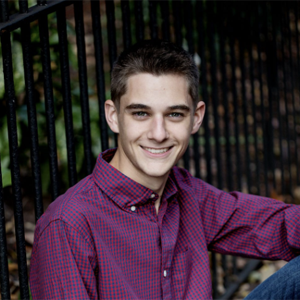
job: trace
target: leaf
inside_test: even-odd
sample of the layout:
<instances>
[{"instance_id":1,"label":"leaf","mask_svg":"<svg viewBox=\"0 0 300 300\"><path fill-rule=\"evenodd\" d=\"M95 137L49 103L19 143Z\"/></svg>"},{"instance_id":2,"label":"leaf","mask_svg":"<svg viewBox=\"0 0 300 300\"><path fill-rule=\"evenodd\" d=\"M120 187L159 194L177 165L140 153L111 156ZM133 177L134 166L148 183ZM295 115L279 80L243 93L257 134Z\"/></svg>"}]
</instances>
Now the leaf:
<instances>
[{"instance_id":1,"label":"leaf","mask_svg":"<svg viewBox=\"0 0 300 300\"><path fill-rule=\"evenodd\" d=\"M17 41L13 41L12 48L13 63L14 77L15 90L16 94L17 95L24 91L25 89L25 82L23 64L22 48L21 43Z\"/></svg>"},{"instance_id":2,"label":"leaf","mask_svg":"<svg viewBox=\"0 0 300 300\"><path fill-rule=\"evenodd\" d=\"M12 184L11 175L11 171L9 169L5 168L6 169L2 169L2 182L3 188L7 186L11 186Z\"/></svg>"}]
</instances>

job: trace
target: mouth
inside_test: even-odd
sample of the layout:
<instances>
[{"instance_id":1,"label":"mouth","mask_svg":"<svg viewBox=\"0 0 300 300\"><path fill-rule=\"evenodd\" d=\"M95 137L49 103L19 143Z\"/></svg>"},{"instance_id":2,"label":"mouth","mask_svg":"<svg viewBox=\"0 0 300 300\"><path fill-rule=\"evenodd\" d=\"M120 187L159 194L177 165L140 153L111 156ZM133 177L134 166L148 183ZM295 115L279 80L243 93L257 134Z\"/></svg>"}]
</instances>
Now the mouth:
<instances>
[{"instance_id":1,"label":"mouth","mask_svg":"<svg viewBox=\"0 0 300 300\"><path fill-rule=\"evenodd\" d=\"M159 149L155 148L141 147L145 150L153 154L159 154L166 153L169 149L170 151L171 147L165 148L161 148Z\"/></svg>"}]
</instances>

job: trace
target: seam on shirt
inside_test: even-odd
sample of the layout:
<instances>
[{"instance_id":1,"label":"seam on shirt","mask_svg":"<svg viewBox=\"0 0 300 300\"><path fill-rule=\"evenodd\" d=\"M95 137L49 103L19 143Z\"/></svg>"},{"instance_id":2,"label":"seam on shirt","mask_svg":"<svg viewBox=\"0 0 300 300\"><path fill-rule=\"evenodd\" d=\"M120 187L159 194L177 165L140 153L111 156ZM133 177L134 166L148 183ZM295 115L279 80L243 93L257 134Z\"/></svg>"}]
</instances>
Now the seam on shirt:
<instances>
[{"instance_id":1,"label":"seam on shirt","mask_svg":"<svg viewBox=\"0 0 300 300\"><path fill-rule=\"evenodd\" d=\"M38 247L40 238L43 234L46 229L53 223L59 221L60 221L66 225L68 227L70 227L83 237L83 238L89 245L93 251L96 257L97 255L97 254L95 250L93 245L91 243L82 232L75 227L71 224L68 223L64 220L60 218L56 218L56 219L50 221L45 227L39 234L37 238L37 240L35 243L37 248Z\"/></svg>"},{"instance_id":2,"label":"seam on shirt","mask_svg":"<svg viewBox=\"0 0 300 300\"><path fill-rule=\"evenodd\" d=\"M90 192L95 184L94 180L90 177L88 180L88 181L90 180L92 181L89 187L86 188L80 191L78 191L78 187L77 185L75 190L67 197L63 197L66 195L64 194L60 196L65 198L62 200L65 200L63 204L61 205L61 209L59 213L59 214L62 218L65 211L63 208L67 205L66 204L82 195L83 196Z\"/></svg>"}]
</instances>

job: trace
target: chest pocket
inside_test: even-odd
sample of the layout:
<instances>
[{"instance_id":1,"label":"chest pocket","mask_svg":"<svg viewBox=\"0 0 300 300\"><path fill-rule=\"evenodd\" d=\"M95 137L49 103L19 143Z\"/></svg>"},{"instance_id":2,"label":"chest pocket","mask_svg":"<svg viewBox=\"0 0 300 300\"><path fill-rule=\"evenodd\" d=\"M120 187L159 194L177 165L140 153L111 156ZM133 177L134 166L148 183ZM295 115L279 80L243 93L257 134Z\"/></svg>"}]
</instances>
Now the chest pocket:
<instances>
[{"instance_id":1,"label":"chest pocket","mask_svg":"<svg viewBox=\"0 0 300 300\"><path fill-rule=\"evenodd\" d=\"M173 259L172 268L172 279L171 288L172 286L173 299L184 299L188 286L191 271L192 265L191 249L186 249L186 251L178 253L175 254Z\"/></svg>"}]
</instances>

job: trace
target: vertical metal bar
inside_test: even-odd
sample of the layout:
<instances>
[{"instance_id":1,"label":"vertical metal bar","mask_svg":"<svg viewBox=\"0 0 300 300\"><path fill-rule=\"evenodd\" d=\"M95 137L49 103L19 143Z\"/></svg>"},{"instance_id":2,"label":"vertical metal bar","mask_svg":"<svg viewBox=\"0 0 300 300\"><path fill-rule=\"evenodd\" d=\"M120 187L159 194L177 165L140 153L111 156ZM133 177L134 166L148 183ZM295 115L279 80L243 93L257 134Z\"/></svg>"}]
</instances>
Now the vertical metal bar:
<instances>
[{"instance_id":1,"label":"vertical metal bar","mask_svg":"<svg viewBox=\"0 0 300 300\"><path fill-rule=\"evenodd\" d=\"M37 128L37 120L36 113L35 100L33 72L33 67L31 45L30 28L30 24L26 22L21 28L21 34L23 55L23 59L25 79L26 94L27 104L27 109L28 121L30 133L30 143L31 162L34 185L35 205L35 220L37 221L43 213L42 187L41 178L41 173L39 157L38 133Z\"/></svg>"},{"instance_id":2,"label":"vertical metal bar","mask_svg":"<svg viewBox=\"0 0 300 300\"><path fill-rule=\"evenodd\" d=\"M197 21L198 39L198 43L199 55L201 59L200 72L200 86L201 90L202 98L206 105L206 115L203 121L205 141L205 147L206 169L207 171L206 180L208 183L212 183L211 158L210 138L208 122L208 107L209 103L207 76L206 78L207 70L207 65L205 52L206 46L205 40L204 19L204 14L203 1L196 1L196 11L198 16Z\"/></svg>"},{"instance_id":3,"label":"vertical metal bar","mask_svg":"<svg viewBox=\"0 0 300 300\"><path fill-rule=\"evenodd\" d=\"M0 21L2 22L5 22L9 20L8 5L8 0L4 0L0 1L0 19L1 17Z\"/></svg>"},{"instance_id":4,"label":"vertical metal bar","mask_svg":"<svg viewBox=\"0 0 300 300\"><path fill-rule=\"evenodd\" d=\"M241 73L241 77L242 97L242 106L244 131L245 147L245 153L246 171L246 175L248 189L249 193L252 185L251 180L250 163L249 146L249 135L247 118L248 114L247 104L246 93L246 88L245 84L246 80L245 59L245 55L246 51L245 46L245 41L243 37L244 28L240 28L239 45L239 61ZM245 19L240 19L240 23L242 27L243 25L241 24L245 24ZM241 15L242 11L242 7L239 7L239 12Z\"/></svg>"},{"instance_id":5,"label":"vertical metal bar","mask_svg":"<svg viewBox=\"0 0 300 300\"><path fill-rule=\"evenodd\" d=\"M237 98L236 75L236 69L235 44L235 37L234 30L235 32L236 21L235 6L231 6L231 8L229 12L230 20L228 27L229 43L230 52L231 72L231 82L232 96L233 104L234 126L235 148L235 152L236 156L235 158L236 172L236 176L237 188L240 192L242 186L241 181L241 165L240 144L239 135L238 112ZM236 258L234 255L232 258L232 272L235 276L237 273L237 265Z\"/></svg>"},{"instance_id":6,"label":"vertical metal bar","mask_svg":"<svg viewBox=\"0 0 300 300\"><path fill-rule=\"evenodd\" d=\"M107 23L108 43L109 52L110 64L111 70L113 69L113 65L115 61L117 58L117 50L116 39L115 18L115 12L114 1L112 0L107 0L105 1L106 7ZM117 146L117 136L115 133L114 138L115 142L115 146Z\"/></svg>"},{"instance_id":7,"label":"vertical metal bar","mask_svg":"<svg viewBox=\"0 0 300 300\"><path fill-rule=\"evenodd\" d=\"M167 41L170 41L170 28L169 13L170 15L169 8L169 1L167 1L161 0L163 1L159 1L160 6L161 10L162 19L163 19L162 25L162 29L163 39Z\"/></svg>"},{"instance_id":8,"label":"vertical metal bar","mask_svg":"<svg viewBox=\"0 0 300 300\"><path fill-rule=\"evenodd\" d=\"M4 33L1 37L4 76L6 97L7 97L7 115L9 136L10 158L10 162L12 179L12 183L14 199L14 211L16 235L18 266L20 286L20 293L21 299L29 299L27 268L26 254L25 250L24 227L22 201L19 164L18 153L17 128L16 123L16 113L15 109L16 101L14 88L11 47L10 37L10 33Z\"/></svg>"},{"instance_id":9,"label":"vertical metal bar","mask_svg":"<svg viewBox=\"0 0 300 300\"><path fill-rule=\"evenodd\" d=\"M8 266L7 247L6 235L5 224L4 201L3 194L2 175L1 170L1 163L0 164L0 278L1 298L4 299L11 299L10 297L9 276ZM1 162L1 158L0 161Z\"/></svg>"},{"instance_id":10,"label":"vertical metal bar","mask_svg":"<svg viewBox=\"0 0 300 300\"><path fill-rule=\"evenodd\" d=\"M227 264L227 255L222 255L221 260L223 270L224 274L223 285L224 283L224 285L225 290L228 286L228 279L229 279Z\"/></svg>"},{"instance_id":11,"label":"vertical metal bar","mask_svg":"<svg viewBox=\"0 0 300 300\"><path fill-rule=\"evenodd\" d=\"M20 13L27 13L28 9L28 0L19 0L19 5Z\"/></svg>"},{"instance_id":12,"label":"vertical metal bar","mask_svg":"<svg viewBox=\"0 0 300 300\"><path fill-rule=\"evenodd\" d=\"M114 61L116 60L117 56L116 34L115 23L115 15L114 11L115 11L114 5L114 1L108 0L105 1L106 5L107 24L108 38L109 53L110 61L110 66L112 71Z\"/></svg>"},{"instance_id":13,"label":"vertical metal bar","mask_svg":"<svg viewBox=\"0 0 300 300\"><path fill-rule=\"evenodd\" d=\"M103 54L102 37L101 26L100 17L101 19L100 12L100 6L99 1L95 1L91 0L92 24L93 28L94 44L95 49L96 69L97 91L99 107L100 130L101 134L101 145L102 151L108 149L108 130L106 121L105 116L104 106L105 100L105 84L103 64Z\"/></svg>"},{"instance_id":14,"label":"vertical metal bar","mask_svg":"<svg viewBox=\"0 0 300 300\"><path fill-rule=\"evenodd\" d=\"M230 154L229 131L229 126L230 120L228 100L227 93L228 95L227 84L226 62L225 49L225 41L226 37L225 24L221 21L224 19L220 18L217 23L217 28L219 37L220 49L220 60L222 79L222 91L223 103L226 116L225 125L225 130L226 144L225 148L226 156L226 168L227 180L228 188L231 192L232 188L232 163ZM226 289L228 285L228 276L227 259L227 255L222 255L221 262L224 274L223 282ZM227 14L225 10L227 10L227 6L223 7L222 3L216 1L216 9L217 7L216 15L224 13ZM223 181L221 188L223 188L225 183Z\"/></svg>"},{"instance_id":15,"label":"vertical metal bar","mask_svg":"<svg viewBox=\"0 0 300 300\"><path fill-rule=\"evenodd\" d=\"M297 52L297 59L296 76L296 80L294 81L298 82L297 86L298 92L299 95L300 91L300 83L299 85L300 80L299 76L300 72L300 57L299 40L298 21L299 20L298 15L299 6L299 2L294 2L294 6L293 9L295 16L295 25L294 23L295 29L296 46ZM297 176L296 183L298 187L300 184L299 160L297 165L296 166L297 172ZM299 142L299 138L297 134L296 141L296 151L298 156L298 149L300 149L300 147L298 147ZM297 118L299 117L298 115Z\"/></svg>"},{"instance_id":16,"label":"vertical metal bar","mask_svg":"<svg viewBox=\"0 0 300 300\"><path fill-rule=\"evenodd\" d=\"M263 22L264 22L263 27L265 38L265 43L264 43L266 55L266 65L267 69L266 76L267 74L268 97L269 108L268 111L268 118L266 118L266 122L267 130L266 128L267 145L268 149L267 150L267 155L269 170L268 176L273 185L274 188L276 188L275 173L274 160L275 162L274 155L274 135L272 123L273 117L273 106L275 98L274 92L276 88L275 78L273 70L275 68L273 59L272 61L274 52L269 40L268 39L268 17L269 13L267 7L267 3L263 2L264 15Z\"/></svg>"},{"instance_id":17,"label":"vertical metal bar","mask_svg":"<svg viewBox=\"0 0 300 300\"><path fill-rule=\"evenodd\" d=\"M190 161L189 148L190 150L189 146L188 146L183 156L184 168L187 170L191 169L190 168Z\"/></svg>"},{"instance_id":18,"label":"vertical metal bar","mask_svg":"<svg viewBox=\"0 0 300 300\"><path fill-rule=\"evenodd\" d=\"M297 70L296 74L298 75L297 78L298 79L299 78L300 68L300 57L299 40L299 27L298 29L299 15L300 7L299 2L294 2L294 6L293 8L295 20L294 19L295 35L296 42L297 56L297 66L296 70ZM300 89L299 86L299 81L297 80L298 84L297 88Z\"/></svg>"},{"instance_id":19,"label":"vertical metal bar","mask_svg":"<svg viewBox=\"0 0 300 300\"><path fill-rule=\"evenodd\" d=\"M131 44L131 35L130 20L130 16L129 1L127 0L121 0L122 17L122 21L123 37L124 48L128 48Z\"/></svg>"},{"instance_id":20,"label":"vertical metal bar","mask_svg":"<svg viewBox=\"0 0 300 300\"><path fill-rule=\"evenodd\" d=\"M245 165L246 173L246 178L248 193L251 188L251 177L250 166L249 143L249 134L247 116L248 118L248 103L246 95L246 77L245 58L247 53L246 50L245 39L243 39L242 35L244 31L248 30L247 24L245 23L244 19L249 18L246 11L249 8L245 8L243 4L240 4L237 8L239 15L244 16L241 20L241 24L242 28L240 28L237 32L239 35L238 51L239 55L239 65L241 73L241 80L240 78L241 86L240 103L242 112L243 120L243 130L244 135L243 135L245 143L243 148L245 155L243 156Z\"/></svg>"},{"instance_id":21,"label":"vertical metal bar","mask_svg":"<svg viewBox=\"0 0 300 300\"><path fill-rule=\"evenodd\" d=\"M215 15L214 8L215 2L207 2L208 13L209 19L208 25L209 35L209 44L211 67L212 91L212 98L214 117L214 129L215 147L217 166L217 185L220 189L222 185L221 159L220 148L220 135L219 128L218 107L219 103L218 94L217 70L217 55L215 45L216 47L215 40Z\"/></svg>"},{"instance_id":22,"label":"vertical metal bar","mask_svg":"<svg viewBox=\"0 0 300 300\"><path fill-rule=\"evenodd\" d=\"M290 83L290 90L292 105L292 115L291 115L293 126L292 134L292 138L291 140L293 144L294 160L296 168L296 176L298 179L299 175L299 170L297 167L299 163L297 142L297 121L296 114L295 99L294 92L295 94L294 77L294 65L293 58L292 45L292 41L290 23L291 23L290 18L290 3L286 1L285 6L286 4L287 16L287 20L286 22L288 41L289 65ZM292 195L293 191L293 182L294 180L291 172L290 189ZM292 167L291 165L290 168Z\"/></svg>"},{"instance_id":23,"label":"vertical metal bar","mask_svg":"<svg viewBox=\"0 0 300 300\"><path fill-rule=\"evenodd\" d=\"M65 8L63 7L57 11L57 22L59 38L60 61L61 69L62 91L64 111L65 127L67 147L68 166L68 170L69 186L72 186L76 184L77 180L76 164L75 147L72 112L71 97L71 88L70 81L69 62L68 49L67 34L66 23Z\"/></svg>"},{"instance_id":24,"label":"vertical metal bar","mask_svg":"<svg viewBox=\"0 0 300 300\"><path fill-rule=\"evenodd\" d=\"M226 66L225 41L226 37L226 32L223 23L219 22L219 26L218 30L219 32L220 46L220 62L222 78L222 94L225 113L225 127L226 149L225 148L226 155L226 173L230 176L227 176L227 184L229 191L233 191L232 174L232 165L230 141L230 132L229 127L231 120L228 99L227 77ZM227 278L225 275L225 279Z\"/></svg>"},{"instance_id":25,"label":"vertical metal bar","mask_svg":"<svg viewBox=\"0 0 300 300\"><path fill-rule=\"evenodd\" d=\"M157 39L158 37L158 32L157 15L157 2L153 0L149 0L149 8L150 26L150 33L151 39Z\"/></svg>"},{"instance_id":26,"label":"vertical metal bar","mask_svg":"<svg viewBox=\"0 0 300 300\"><path fill-rule=\"evenodd\" d=\"M218 295L218 291L217 289L218 285L217 270L216 253L215 252L211 252L211 260L212 282L212 293L213 299L216 299Z\"/></svg>"},{"instance_id":27,"label":"vertical metal bar","mask_svg":"<svg viewBox=\"0 0 300 300\"><path fill-rule=\"evenodd\" d=\"M144 38L144 27L143 14L143 10L142 1L134 1L134 8L135 16L136 24L135 22L136 34L136 40L139 41L143 40Z\"/></svg>"},{"instance_id":28,"label":"vertical metal bar","mask_svg":"<svg viewBox=\"0 0 300 300\"><path fill-rule=\"evenodd\" d=\"M263 30L262 17L263 16L262 11L260 4L259 3L257 10L258 20L256 30L257 30L256 39L257 48L258 56L258 77L259 85L260 105L260 109L262 120L263 143L263 149L264 171L264 178L265 182L266 196L269 196L270 193L269 188L268 179L269 161L267 156L268 154L267 150L268 148L267 141L266 118L266 113L265 104L264 102L268 99L264 99L263 86L262 73L263 75L262 54L262 50L260 34Z\"/></svg>"},{"instance_id":29,"label":"vertical metal bar","mask_svg":"<svg viewBox=\"0 0 300 300\"><path fill-rule=\"evenodd\" d=\"M194 157L195 171L195 177L200 178L200 157L199 148L199 144L198 137L199 139L199 134L198 132L193 135L193 153Z\"/></svg>"},{"instance_id":30,"label":"vertical metal bar","mask_svg":"<svg viewBox=\"0 0 300 300\"><path fill-rule=\"evenodd\" d=\"M216 62L217 56L215 46L215 15L214 11L215 5L215 2L207 2L206 5L207 10L206 12L208 16L207 20L208 22L208 36L210 56L211 71L212 89L212 100L214 116L214 130L215 146L217 165L217 184L219 188L222 182L220 166L221 161L220 156L219 134L218 111L217 109L218 105L218 99L217 88L218 90L217 81L217 76L216 78L217 68ZM214 253L211 253L212 261L212 276L213 298L215 299L218 294L217 287L218 282L217 281L217 276L216 257Z\"/></svg>"},{"instance_id":31,"label":"vertical metal bar","mask_svg":"<svg viewBox=\"0 0 300 300\"><path fill-rule=\"evenodd\" d=\"M256 189L257 187L256 193L260 195L260 186L261 184L259 179L260 175L259 154L257 134L257 123L256 112L255 97L255 93L254 80L255 82L254 73L254 62L252 50L253 36L254 38L253 32L251 32L251 39L249 39L248 44L247 50L249 55L250 65L250 73L251 95L251 105L253 121L253 133L254 137L255 157L255 163L256 167L255 171L256 177L255 183ZM250 187L250 193L252 193ZM252 19L251 14L250 17ZM253 26L250 27L253 28Z\"/></svg>"},{"instance_id":32,"label":"vertical metal bar","mask_svg":"<svg viewBox=\"0 0 300 300\"><path fill-rule=\"evenodd\" d=\"M193 56L195 52L193 41L193 32L194 34L193 25L193 12L191 0L186 0L184 4L184 18L186 30L186 38L188 45L188 49L189 53Z\"/></svg>"},{"instance_id":33,"label":"vertical metal bar","mask_svg":"<svg viewBox=\"0 0 300 300\"><path fill-rule=\"evenodd\" d=\"M182 32L182 2L177 0L173 1L172 0L173 14L174 23L175 33L175 42L178 46L182 46L182 39L183 41Z\"/></svg>"},{"instance_id":34,"label":"vertical metal bar","mask_svg":"<svg viewBox=\"0 0 300 300\"><path fill-rule=\"evenodd\" d=\"M283 78L284 96L284 105L285 109L284 120L286 128L286 134L287 156L287 160L288 162L286 176L284 176L284 181L289 183L289 187L288 188L285 184L284 187L285 189L281 192L291 194L291 187L290 185L292 180L291 169L291 152L290 145L291 139L290 134L289 117L288 96L288 85L287 70L286 66L285 47L284 29L285 25L284 18L282 15L280 21L281 29L281 34L280 32L281 40L282 65L283 72L282 73ZM276 56L276 54L273 55Z\"/></svg>"},{"instance_id":35,"label":"vertical metal bar","mask_svg":"<svg viewBox=\"0 0 300 300\"><path fill-rule=\"evenodd\" d=\"M193 35L194 29L193 31L192 14L193 16L192 9L192 4L190 0L186 0L184 8L185 8L185 18L184 18L186 30L186 38L188 45L188 51L191 55L193 58L195 51L193 40ZM198 178L200 175L200 163L199 159L198 138L198 133L195 133L193 136L194 151L195 171ZM184 158L185 168L189 168L190 161L189 148L188 148L185 154Z\"/></svg>"},{"instance_id":36,"label":"vertical metal bar","mask_svg":"<svg viewBox=\"0 0 300 300\"><path fill-rule=\"evenodd\" d=\"M189 0L185 2L184 12L185 16L185 24L187 35L186 37L188 45L188 51L192 56L193 57L195 53L195 49L193 41L193 34L194 30L193 27L193 23L191 22L192 18L192 4L190 0ZM189 170L190 164L189 146L186 152L185 151L184 160L185 168ZM199 166L200 164L199 159L199 155L197 155L197 154L199 150L197 149L198 150L194 153L195 163L196 173L200 174ZM196 147L198 143L198 132L193 135L194 146Z\"/></svg>"},{"instance_id":37,"label":"vertical metal bar","mask_svg":"<svg viewBox=\"0 0 300 300\"><path fill-rule=\"evenodd\" d=\"M288 99L287 94L288 94L287 89L287 78L286 73L287 71L285 65L285 58L283 61L283 78L284 86L283 91L284 89L284 121L286 128L286 133L287 157L288 161L287 170L286 174L283 174L282 175L282 194L286 193L290 194L292 191L291 186L287 187L285 183L286 182L288 182L290 186L292 180L291 175L291 156L290 158L291 153L290 140L289 117ZM281 138L280 136L280 143L281 145L283 141L282 138L282 127L281 123L279 126ZM284 42L282 40L282 52L284 56L284 48L283 44ZM282 151L281 156L281 160L283 160L283 147L281 146ZM284 172L285 173L285 168L282 167L282 168ZM278 118L279 120L282 118Z\"/></svg>"},{"instance_id":38,"label":"vertical metal bar","mask_svg":"<svg viewBox=\"0 0 300 300\"><path fill-rule=\"evenodd\" d=\"M283 152L284 154L283 145L283 130L281 107L280 102L281 104L281 99L279 93L279 74L278 70L279 66L279 62L277 58L277 43L276 39L277 39L276 25L280 19L282 11L279 12L277 6L274 2L274 7L273 7L271 12L272 20L271 24L272 23L271 29L273 39L272 40L272 45L273 45L272 49L274 53L273 56L273 60L276 67L276 75L274 85L277 86L273 88L272 93L273 94L276 100L277 108L277 112L278 114L277 119L279 123L279 136L280 158L281 180L281 193L283 194L285 190L285 178L284 161L284 157ZM274 9L277 7L277 10ZM277 15L277 17L274 16Z\"/></svg>"},{"instance_id":39,"label":"vertical metal bar","mask_svg":"<svg viewBox=\"0 0 300 300\"><path fill-rule=\"evenodd\" d=\"M79 83L80 81L80 95L81 103L82 123L84 138L84 147L86 170L86 174L91 174L93 166L91 146L91 135L90 124L89 101L87 79L86 54L84 34L83 8L83 5L81 1L74 1L75 22L76 38L78 53Z\"/></svg>"},{"instance_id":40,"label":"vertical metal bar","mask_svg":"<svg viewBox=\"0 0 300 300\"><path fill-rule=\"evenodd\" d=\"M295 0L293 9L295 17L294 23L295 31L296 44L297 54L297 70L296 74L298 74L298 77L296 78L299 78L300 66L300 57L299 40L299 30L298 28L299 14L298 14L300 6L298 1L297 3ZM298 90L299 88L299 84L298 85ZM299 81L297 82L299 83Z\"/></svg>"},{"instance_id":41,"label":"vertical metal bar","mask_svg":"<svg viewBox=\"0 0 300 300\"><path fill-rule=\"evenodd\" d=\"M247 119L248 115L247 103L246 94L246 89L245 84L246 78L245 69L244 56L246 52L244 42L241 38L239 44L239 62L241 70L242 95L242 101L243 121L245 145L245 155L246 173L248 192L250 192L252 184L251 179L250 165L249 144L249 135Z\"/></svg>"},{"instance_id":42,"label":"vertical metal bar","mask_svg":"<svg viewBox=\"0 0 300 300\"><path fill-rule=\"evenodd\" d=\"M48 26L48 22L47 18L43 17L39 19L39 31L41 44L42 56L42 61L44 81L44 87L45 101L46 111L47 129L48 145L50 165L50 174L52 190L52 200L56 199L59 194L58 169L57 155L56 138L55 127L54 104L53 95L52 78L50 61L49 40Z\"/></svg>"},{"instance_id":43,"label":"vertical metal bar","mask_svg":"<svg viewBox=\"0 0 300 300\"><path fill-rule=\"evenodd\" d=\"M239 136L240 134L240 127L238 121L239 117L238 100L237 89L236 82L237 84L236 68L237 62L236 64L235 41L235 30L237 21L236 19L236 15L234 11L235 7L232 6L231 9L230 27L229 41L230 49L231 69L231 73L232 85L231 83L233 101L234 121L235 148L236 160L235 159L237 178L237 190L241 192L242 186L241 177L241 161L240 140Z\"/></svg>"},{"instance_id":44,"label":"vertical metal bar","mask_svg":"<svg viewBox=\"0 0 300 300\"><path fill-rule=\"evenodd\" d=\"M47 0L37 0L37 4L40 5L47 5Z\"/></svg>"}]
</instances>

